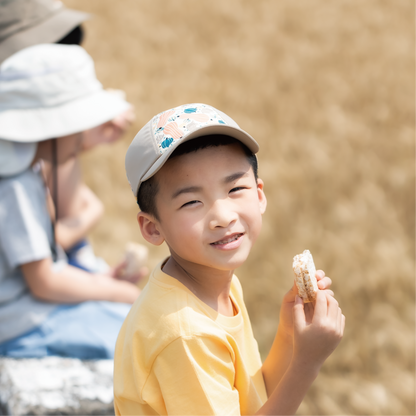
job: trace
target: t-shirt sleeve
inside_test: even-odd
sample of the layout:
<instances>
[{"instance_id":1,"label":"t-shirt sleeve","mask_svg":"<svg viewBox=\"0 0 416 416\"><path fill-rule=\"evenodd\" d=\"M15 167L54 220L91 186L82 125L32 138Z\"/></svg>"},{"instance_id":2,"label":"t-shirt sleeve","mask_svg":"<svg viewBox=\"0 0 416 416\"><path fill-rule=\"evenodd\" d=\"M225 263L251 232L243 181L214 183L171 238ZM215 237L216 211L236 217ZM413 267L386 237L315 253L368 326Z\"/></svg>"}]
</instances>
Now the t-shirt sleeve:
<instances>
[{"instance_id":1,"label":"t-shirt sleeve","mask_svg":"<svg viewBox=\"0 0 416 416\"><path fill-rule=\"evenodd\" d=\"M153 372L159 383L167 414L172 415L240 415L239 392L234 388L235 372L232 354L225 344L218 340L208 337L183 337L177 339L167 346L158 356L153 367Z\"/></svg>"},{"instance_id":2,"label":"t-shirt sleeve","mask_svg":"<svg viewBox=\"0 0 416 416\"><path fill-rule=\"evenodd\" d=\"M24 185L17 181L2 189L2 194L0 198L0 242L1 248L11 269L23 264L49 257L51 253L47 232L45 227L51 227L43 195L40 195L36 187L23 186Z\"/></svg>"}]
</instances>

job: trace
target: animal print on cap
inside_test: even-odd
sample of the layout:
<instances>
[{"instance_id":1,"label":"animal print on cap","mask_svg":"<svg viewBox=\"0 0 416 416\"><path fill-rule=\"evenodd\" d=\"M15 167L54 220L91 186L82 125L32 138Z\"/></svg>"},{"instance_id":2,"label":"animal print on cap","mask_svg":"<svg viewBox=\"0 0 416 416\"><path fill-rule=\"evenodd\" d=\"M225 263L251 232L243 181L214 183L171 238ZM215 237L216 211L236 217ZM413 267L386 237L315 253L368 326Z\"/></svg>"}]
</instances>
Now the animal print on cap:
<instances>
[{"instance_id":1,"label":"animal print on cap","mask_svg":"<svg viewBox=\"0 0 416 416\"><path fill-rule=\"evenodd\" d=\"M155 139L159 149L161 155L174 143L199 128L211 125L225 125L227 124L220 115L212 107L202 104L186 104L161 113L155 116L152 121L152 128Z\"/></svg>"}]
</instances>

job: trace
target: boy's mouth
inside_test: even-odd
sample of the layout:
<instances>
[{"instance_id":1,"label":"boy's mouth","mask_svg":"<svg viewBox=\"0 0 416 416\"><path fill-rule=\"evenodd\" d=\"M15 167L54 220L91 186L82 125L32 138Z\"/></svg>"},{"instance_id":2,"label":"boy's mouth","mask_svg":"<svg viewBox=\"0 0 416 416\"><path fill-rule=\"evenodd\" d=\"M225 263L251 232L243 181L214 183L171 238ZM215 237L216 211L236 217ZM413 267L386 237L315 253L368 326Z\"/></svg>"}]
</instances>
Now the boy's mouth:
<instances>
[{"instance_id":1,"label":"boy's mouth","mask_svg":"<svg viewBox=\"0 0 416 416\"><path fill-rule=\"evenodd\" d=\"M220 240L210 244L213 245L223 245L228 244L239 239L242 235L243 237L243 233L238 233L227 237L221 240Z\"/></svg>"}]
</instances>

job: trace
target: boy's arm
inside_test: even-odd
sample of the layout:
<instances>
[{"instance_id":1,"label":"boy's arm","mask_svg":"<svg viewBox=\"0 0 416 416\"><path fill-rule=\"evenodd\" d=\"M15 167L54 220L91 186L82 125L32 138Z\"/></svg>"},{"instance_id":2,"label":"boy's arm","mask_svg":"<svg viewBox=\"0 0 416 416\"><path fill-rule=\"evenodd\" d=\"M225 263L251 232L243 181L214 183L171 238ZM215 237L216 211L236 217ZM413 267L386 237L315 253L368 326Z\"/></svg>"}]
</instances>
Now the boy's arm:
<instances>
[{"instance_id":1,"label":"boy's arm","mask_svg":"<svg viewBox=\"0 0 416 416\"><path fill-rule=\"evenodd\" d=\"M286 333L279 327L277 332L269 354L263 364L262 371L267 393L269 397L270 397L276 387L279 383L291 363L293 352L293 336L291 336Z\"/></svg>"},{"instance_id":2,"label":"boy's arm","mask_svg":"<svg viewBox=\"0 0 416 416\"><path fill-rule=\"evenodd\" d=\"M280 320L277 333L273 342L271 350L262 367L262 372L269 397L280 381L290 364L292 358L293 348L293 308L295 303L295 299L298 292L296 285L294 284L284 297L280 312ZM316 271L316 277L319 289L324 290L329 294L333 296L333 292L329 289L332 284L331 279L321 270ZM311 303L307 303L304 307L307 320L311 321L313 314L313 307Z\"/></svg>"},{"instance_id":3,"label":"boy's arm","mask_svg":"<svg viewBox=\"0 0 416 416\"><path fill-rule=\"evenodd\" d=\"M107 275L88 273L71 266L65 266L62 270L58 271L53 270L53 265L50 258L46 258L41 260L27 263L20 266L27 284L32 294L36 297L45 301L67 303L72 303L90 300L103 300L128 303L133 303L141 292L134 284L124 281L117 280Z\"/></svg>"},{"instance_id":4,"label":"boy's arm","mask_svg":"<svg viewBox=\"0 0 416 416\"><path fill-rule=\"evenodd\" d=\"M336 347L342 338L345 324L345 318L341 311L336 300L328 293L324 291L318 291L315 307L311 322L307 318L302 300L296 296L293 312L293 350L289 365L275 388L271 391L269 390L271 379L268 386L269 398L256 414L263 415L286 415L295 414L310 386L316 377L323 363ZM276 371L281 374L284 369L284 364L279 364L289 358L287 354L289 350L287 345L279 350L279 346L274 352L283 354L273 358L268 364L276 363ZM267 379L267 371L265 379Z\"/></svg>"}]
</instances>

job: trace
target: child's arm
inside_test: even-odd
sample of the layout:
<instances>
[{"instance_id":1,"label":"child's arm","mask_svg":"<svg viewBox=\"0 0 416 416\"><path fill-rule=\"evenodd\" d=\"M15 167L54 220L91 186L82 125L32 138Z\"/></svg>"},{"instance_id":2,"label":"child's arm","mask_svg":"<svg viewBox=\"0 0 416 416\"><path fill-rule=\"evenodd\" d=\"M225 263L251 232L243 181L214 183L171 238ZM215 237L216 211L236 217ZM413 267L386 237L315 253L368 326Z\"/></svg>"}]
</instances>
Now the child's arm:
<instances>
[{"instance_id":1,"label":"child's arm","mask_svg":"<svg viewBox=\"0 0 416 416\"><path fill-rule=\"evenodd\" d=\"M97 197L86 185L82 183L80 163L79 158L72 158L58 167L57 175L58 183L57 220L55 228L55 232L56 240L65 251L85 237L103 215L104 207L101 201ZM55 220L55 208L52 196L48 191L47 197L48 210L52 220ZM54 179L53 175L49 175L47 184L47 188L53 191L54 187Z\"/></svg>"},{"instance_id":2,"label":"child's arm","mask_svg":"<svg viewBox=\"0 0 416 416\"><path fill-rule=\"evenodd\" d=\"M90 129L83 132L83 150L89 150L100 144L108 143L112 143L119 140L135 120L135 114L134 107L130 107L125 112L118 115L113 119L96 127Z\"/></svg>"},{"instance_id":3,"label":"child's arm","mask_svg":"<svg viewBox=\"0 0 416 416\"><path fill-rule=\"evenodd\" d=\"M330 291L319 291L314 312L307 303L304 308L302 300L297 296L293 309L293 339L289 331L283 331L280 327L270 354L263 367L264 378L269 395L269 399L257 414L294 414L299 406L308 389L317 375L323 363L336 347L342 338L345 322L345 318Z\"/></svg>"},{"instance_id":4,"label":"child's arm","mask_svg":"<svg viewBox=\"0 0 416 416\"><path fill-rule=\"evenodd\" d=\"M88 273L71 266L65 266L61 271L54 271L51 259L46 257L45 259L28 263L21 265L22 271L28 286L32 294L36 297L45 301L67 303L72 303L90 300L103 300L128 303L133 303L141 292L134 284L124 281L117 280L107 275Z\"/></svg>"},{"instance_id":5,"label":"child's arm","mask_svg":"<svg viewBox=\"0 0 416 416\"><path fill-rule=\"evenodd\" d=\"M58 167L58 217L56 227L56 239L63 249L66 250L85 237L103 215L104 207L100 200L82 181L81 171L79 158L73 158ZM89 150L100 144L114 142L120 139L122 136L131 125L135 118L134 108L130 107L124 113L120 114L113 119L96 127L83 132L83 150ZM53 179L52 175L48 182L49 189L53 189Z\"/></svg>"},{"instance_id":6,"label":"child's arm","mask_svg":"<svg viewBox=\"0 0 416 416\"><path fill-rule=\"evenodd\" d=\"M84 184L79 184L73 196L74 201L70 201L78 208L72 211L69 216L58 218L55 230L57 242L66 250L70 248L76 243L85 237L88 233L96 224L103 214L104 210L103 204L89 188Z\"/></svg>"},{"instance_id":7,"label":"child's arm","mask_svg":"<svg viewBox=\"0 0 416 416\"><path fill-rule=\"evenodd\" d=\"M295 303L295 299L298 292L296 284L294 284L289 292L284 296L280 312L280 320L277 333L274 340L271 350L263 365L262 370L267 390L269 396L274 390L291 362L293 350L293 308ZM321 270L317 270L316 275L318 283L318 288L326 291L333 296L333 292L329 289L332 283L331 279ZM313 311L312 304L305 304L305 312L308 320L312 320Z\"/></svg>"}]
</instances>

